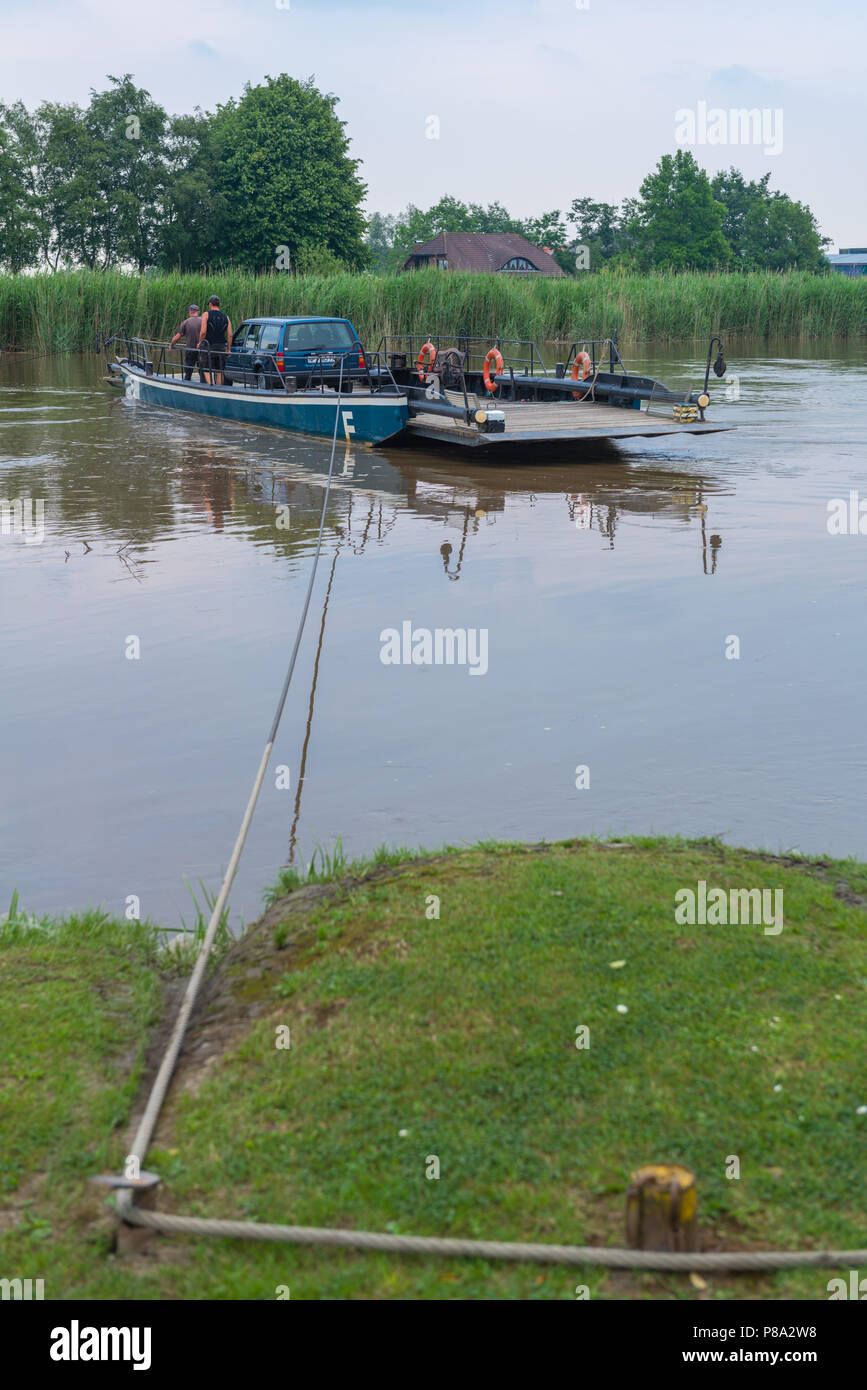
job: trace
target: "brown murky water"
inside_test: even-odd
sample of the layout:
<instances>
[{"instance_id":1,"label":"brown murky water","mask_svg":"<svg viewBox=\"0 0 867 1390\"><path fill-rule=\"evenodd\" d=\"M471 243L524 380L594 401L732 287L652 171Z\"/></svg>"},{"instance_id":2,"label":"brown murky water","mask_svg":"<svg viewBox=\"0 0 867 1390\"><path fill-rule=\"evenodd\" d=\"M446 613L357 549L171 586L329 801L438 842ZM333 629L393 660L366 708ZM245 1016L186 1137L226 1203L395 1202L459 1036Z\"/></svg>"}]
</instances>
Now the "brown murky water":
<instances>
[{"instance_id":1,"label":"brown murky water","mask_svg":"<svg viewBox=\"0 0 867 1390\"><path fill-rule=\"evenodd\" d=\"M256 916L263 887L287 859L306 863L317 842L359 855L383 842L412 845L594 833L721 834L735 844L865 855L865 592L867 536L829 534L828 501L867 495L867 377L860 349L825 343L809 350L751 345L729 353L741 398L730 402L717 382L711 414L738 427L732 434L636 441L549 467L532 457L495 467L467 457L388 449L339 453L319 575L291 696L233 897L234 920ZM216 888L230 851L277 699L308 578L329 455L325 444L134 405L101 386L98 357L19 361L0 360L0 497L45 499L45 538L0 534L3 784L0 800L0 911L16 887L30 911L64 911L97 902L118 913L135 894L143 912L172 926L192 913L184 878ZM487 630L487 665L383 664L382 632L428 629ZM673 384L700 379L703 364L685 348L626 359ZM275 523L288 503L289 530Z\"/></svg>"}]
</instances>

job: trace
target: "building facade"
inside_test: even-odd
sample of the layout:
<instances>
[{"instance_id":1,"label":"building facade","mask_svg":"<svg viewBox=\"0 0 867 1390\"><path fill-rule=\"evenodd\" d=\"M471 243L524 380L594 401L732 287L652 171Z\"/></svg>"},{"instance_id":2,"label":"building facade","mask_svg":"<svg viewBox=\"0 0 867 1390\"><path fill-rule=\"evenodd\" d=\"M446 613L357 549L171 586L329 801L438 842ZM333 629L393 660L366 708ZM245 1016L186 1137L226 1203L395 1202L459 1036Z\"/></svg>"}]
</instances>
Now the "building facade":
<instances>
[{"instance_id":1,"label":"building facade","mask_svg":"<svg viewBox=\"0 0 867 1390\"><path fill-rule=\"evenodd\" d=\"M833 271L852 277L859 277L867 273L867 248L841 248L837 254L826 254L826 258Z\"/></svg>"}]
</instances>

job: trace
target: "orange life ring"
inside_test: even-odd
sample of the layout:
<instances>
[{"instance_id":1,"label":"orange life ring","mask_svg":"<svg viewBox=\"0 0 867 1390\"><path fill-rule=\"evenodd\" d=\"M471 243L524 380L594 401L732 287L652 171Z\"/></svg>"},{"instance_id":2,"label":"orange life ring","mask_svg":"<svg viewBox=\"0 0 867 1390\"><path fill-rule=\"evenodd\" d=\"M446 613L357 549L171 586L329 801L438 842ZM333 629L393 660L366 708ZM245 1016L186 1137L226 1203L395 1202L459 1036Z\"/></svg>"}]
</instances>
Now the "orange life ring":
<instances>
[{"instance_id":1,"label":"orange life ring","mask_svg":"<svg viewBox=\"0 0 867 1390\"><path fill-rule=\"evenodd\" d=\"M437 350L433 343L429 341L425 343L420 352L417 361L417 372L420 379L424 382L428 371L433 368L437 357ZM430 358L429 364L426 360L429 354Z\"/></svg>"},{"instance_id":2,"label":"orange life ring","mask_svg":"<svg viewBox=\"0 0 867 1390\"><path fill-rule=\"evenodd\" d=\"M490 372L490 366L492 362L496 362L496 375L502 374L504 369L504 360L502 355L496 347L492 347L486 355L483 368L483 375L485 387L489 392L493 393L498 390L498 383L492 380Z\"/></svg>"},{"instance_id":3,"label":"orange life ring","mask_svg":"<svg viewBox=\"0 0 867 1390\"><path fill-rule=\"evenodd\" d=\"M588 352L582 350L577 353L572 367L571 376L572 380L587 380L590 375L592 368L592 361ZM573 393L573 397L577 400L582 398L581 393Z\"/></svg>"}]
</instances>

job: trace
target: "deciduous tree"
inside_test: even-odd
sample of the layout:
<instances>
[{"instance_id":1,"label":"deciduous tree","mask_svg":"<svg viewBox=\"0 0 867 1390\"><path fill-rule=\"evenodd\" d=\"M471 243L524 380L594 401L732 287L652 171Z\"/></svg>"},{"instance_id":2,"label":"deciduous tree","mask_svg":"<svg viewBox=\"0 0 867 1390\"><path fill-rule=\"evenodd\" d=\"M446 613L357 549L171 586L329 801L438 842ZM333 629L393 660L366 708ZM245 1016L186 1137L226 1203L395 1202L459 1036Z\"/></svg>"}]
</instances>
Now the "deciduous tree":
<instances>
[{"instance_id":1,"label":"deciduous tree","mask_svg":"<svg viewBox=\"0 0 867 1390\"><path fill-rule=\"evenodd\" d=\"M359 207L367 190L358 175L358 161L350 157L345 125L335 114L336 97L319 92L310 78L303 83L283 74L255 87L248 84L242 98L219 107L211 119L213 140L219 160L213 174L214 190L223 197L225 210L215 250L217 260L257 271L274 269L278 246L287 246L293 262L310 246L321 247L349 267L360 268L368 262L368 251L362 240L365 226Z\"/></svg>"}]
</instances>

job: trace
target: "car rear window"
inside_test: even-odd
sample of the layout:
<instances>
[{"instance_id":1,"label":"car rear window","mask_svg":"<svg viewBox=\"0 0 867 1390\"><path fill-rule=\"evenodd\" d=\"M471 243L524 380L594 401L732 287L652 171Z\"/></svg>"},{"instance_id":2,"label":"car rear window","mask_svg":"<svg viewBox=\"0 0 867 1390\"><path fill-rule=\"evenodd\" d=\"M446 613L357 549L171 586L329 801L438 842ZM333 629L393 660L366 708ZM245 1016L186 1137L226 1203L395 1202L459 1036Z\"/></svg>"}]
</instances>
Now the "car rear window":
<instances>
[{"instance_id":1,"label":"car rear window","mask_svg":"<svg viewBox=\"0 0 867 1390\"><path fill-rule=\"evenodd\" d=\"M310 351L322 348L354 348L356 343L348 324L342 321L324 321L309 323L290 323L285 326L284 351Z\"/></svg>"}]
</instances>

